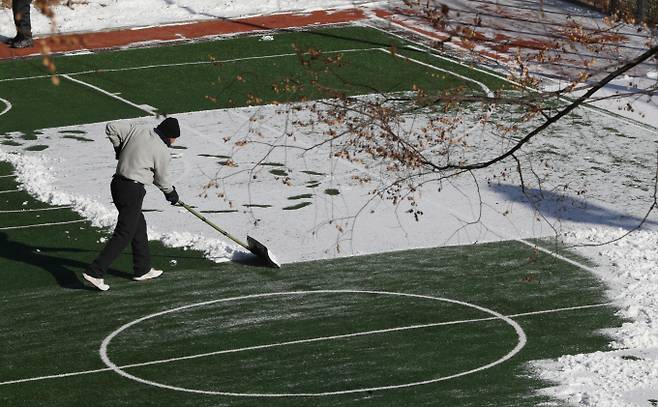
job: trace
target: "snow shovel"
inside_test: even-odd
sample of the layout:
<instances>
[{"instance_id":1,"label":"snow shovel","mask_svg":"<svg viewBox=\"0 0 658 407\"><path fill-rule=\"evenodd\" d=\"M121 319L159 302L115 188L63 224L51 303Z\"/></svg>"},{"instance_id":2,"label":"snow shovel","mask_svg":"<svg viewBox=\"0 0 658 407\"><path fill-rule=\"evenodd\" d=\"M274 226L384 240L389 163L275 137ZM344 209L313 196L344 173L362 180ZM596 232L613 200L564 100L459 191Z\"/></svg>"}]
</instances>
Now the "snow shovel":
<instances>
[{"instance_id":1,"label":"snow shovel","mask_svg":"<svg viewBox=\"0 0 658 407\"><path fill-rule=\"evenodd\" d=\"M280 265L274 255L261 243L249 236L247 236L247 244L236 238L210 221L201 214L188 205L179 200L178 205L182 206L198 218L234 242L248 250L259 258L265 261L270 267L280 268Z\"/></svg>"}]
</instances>

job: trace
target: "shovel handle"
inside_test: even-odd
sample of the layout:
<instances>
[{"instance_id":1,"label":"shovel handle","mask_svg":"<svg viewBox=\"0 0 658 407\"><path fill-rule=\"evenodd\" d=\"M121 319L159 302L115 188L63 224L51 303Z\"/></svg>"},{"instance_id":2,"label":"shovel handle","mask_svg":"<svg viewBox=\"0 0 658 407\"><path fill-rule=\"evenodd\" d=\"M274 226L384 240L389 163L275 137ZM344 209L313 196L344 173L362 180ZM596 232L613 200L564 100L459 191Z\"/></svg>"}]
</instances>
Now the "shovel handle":
<instances>
[{"instance_id":1,"label":"shovel handle","mask_svg":"<svg viewBox=\"0 0 658 407\"><path fill-rule=\"evenodd\" d=\"M248 246L243 242L233 236L209 220L201 214L188 205L181 201L178 201L178 205L183 207L195 216L219 232L239 245L243 247L248 250L250 250Z\"/></svg>"}]
</instances>

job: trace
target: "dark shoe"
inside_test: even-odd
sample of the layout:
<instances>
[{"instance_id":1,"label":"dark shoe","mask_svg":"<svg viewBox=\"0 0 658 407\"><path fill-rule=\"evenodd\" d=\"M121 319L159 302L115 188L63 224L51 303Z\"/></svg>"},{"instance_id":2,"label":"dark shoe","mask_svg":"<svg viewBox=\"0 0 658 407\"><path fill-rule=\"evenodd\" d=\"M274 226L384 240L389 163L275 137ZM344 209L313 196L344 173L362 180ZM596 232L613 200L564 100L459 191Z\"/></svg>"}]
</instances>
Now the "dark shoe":
<instances>
[{"instance_id":1,"label":"dark shoe","mask_svg":"<svg viewBox=\"0 0 658 407\"><path fill-rule=\"evenodd\" d=\"M7 38L3 40L3 43L8 45L12 45L11 44L19 39L19 37L18 35L12 38Z\"/></svg>"},{"instance_id":2,"label":"dark shoe","mask_svg":"<svg viewBox=\"0 0 658 407\"><path fill-rule=\"evenodd\" d=\"M25 38L21 39L13 40L10 43L10 47L20 49L25 48L29 48L33 47L33 40L30 38Z\"/></svg>"}]
</instances>

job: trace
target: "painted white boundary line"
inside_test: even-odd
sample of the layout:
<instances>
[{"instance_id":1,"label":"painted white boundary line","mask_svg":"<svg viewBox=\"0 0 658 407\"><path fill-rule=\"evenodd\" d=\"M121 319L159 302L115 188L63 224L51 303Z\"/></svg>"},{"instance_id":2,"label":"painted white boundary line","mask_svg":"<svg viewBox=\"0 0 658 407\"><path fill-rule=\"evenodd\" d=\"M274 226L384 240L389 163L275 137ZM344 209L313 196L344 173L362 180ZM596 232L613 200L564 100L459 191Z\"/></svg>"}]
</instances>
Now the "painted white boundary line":
<instances>
[{"instance_id":1,"label":"painted white boundary line","mask_svg":"<svg viewBox=\"0 0 658 407\"><path fill-rule=\"evenodd\" d=\"M106 372L111 371L109 367L99 369L49 375L0 382L0 386L45 380L55 379ZM506 317L513 318L519 318L529 316L539 315L563 312L604 307L612 305L612 303L603 303L601 304L596 304L545 310L509 315ZM120 366L120 368L125 369L176 361L173 359L151 361ZM443 324L471 323L474 322L486 321L498 319L497 317L490 317L473 320L455 321L444 322ZM231 351L236 353L240 349L236 349Z\"/></svg>"},{"instance_id":2,"label":"painted white boundary line","mask_svg":"<svg viewBox=\"0 0 658 407\"><path fill-rule=\"evenodd\" d=\"M249 295L202 302L179 307L145 316L121 326L105 338L101 344L99 352L102 361L117 374L140 383L160 388L189 393L209 395L218 395L240 397L266 397L270 398L291 397L317 397L387 390L412 387L448 380L481 371L503 363L510 359L522 350L527 341L526 335L520 325L511 319L490 309L465 302L445 298L422 295L380 291L354 290L318 290L314 291L303 291L283 292ZM472 308L491 315L510 325L516 332L518 341L515 347L505 355L488 364L466 371L447 376L409 383L338 391L311 393L241 393L218 391L210 391L186 388L168 385L144 379L129 373L117 366L108 356L108 347L112 340L121 333L131 327L149 319L186 309L219 303L249 299L301 295L310 295L313 294L359 294L393 296L425 299L450 303Z\"/></svg>"},{"instance_id":3,"label":"painted white boundary line","mask_svg":"<svg viewBox=\"0 0 658 407\"><path fill-rule=\"evenodd\" d=\"M42 227L63 225L79 223L86 222L85 218L78 220L60 222L57 222L37 224L29 225L15 226L7 227L1 227L0 230L1 231L9 230L24 229Z\"/></svg>"},{"instance_id":4,"label":"painted white boundary line","mask_svg":"<svg viewBox=\"0 0 658 407\"><path fill-rule=\"evenodd\" d=\"M310 343L332 340L380 334L394 332L399 332L433 327L455 325L491 321L501 319L498 317L487 317L475 319L450 321L435 323L422 324L368 331L299 340L247 347L199 354L132 364L121 366L122 369L154 365L218 355L237 353L247 351L273 348L291 345ZM540 315L565 311L598 308L611 305L611 303L600 304L562 308L558 310L552 310L538 311L511 315L507 315L508 318L513 318L525 316Z\"/></svg>"},{"instance_id":5,"label":"painted white boundary line","mask_svg":"<svg viewBox=\"0 0 658 407\"><path fill-rule=\"evenodd\" d=\"M552 250L545 248L523 239L515 237L511 237L505 232L497 233L491 228L487 227L487 229L495 233L495 235L505 241L515 241L550 255L558 259L566 262L589 272L594 274L598 273L594 269L575 260L570 259L552 251ZM460 220L464 218L461 213L451 207L448 207L440 203L436 204ZM484 225L482 221L479 222Z\"/></svg>"},{"instance_id":6,"label":"painted white boundary line","mask_svg":"<svg viewBox=\"0 0 658 407\"><path fill-rule=\"evenodd\" d=\"M104 90L96 86L86 82L73 78L67 74L62 74L61 76L66 79L70 81L92 89L99 92L118 100L124 103L134 107L147 113L151 115L155 115L154 111L145 107L146 106L139 105L110 92Z\"/></svg>"},{"instance_id":7,"label":"painted white boundary line","mask_svg":"<svg viewBox=\"0 0 658 407\"><path fill-rule=\"evenodd\" d=\"M594 275L598 275L596 270L575 260L570 259L555 252L551 250L523 239L515 239L516 241L550 255L558 259L573 265L589 272Z\"/></svg>"},{"instance_id":8,"label":"painted white boundary line","mask_svg":"<svg viewBox=\"0 0 658 407\"><path fill-rule=\"evenodd\" d=\"M458 78L464 81L475 83L477 85L482 88L488 97L493 97L496 95L487 86L480 82L472 78L467 77L449 70L445 69L420 61L416 59L405 56L398 53L393 55L389 50L382 48L379 50L396 58L400 58L429 68L435 70L439 71Z\"/></svg>"},{"instance_id":9,"label":"painted white boundary line","mask_svg":"<svg viewBox=\"0 0 658 407\"><path fill-rule=\"evenodd\" d=\"M151 69L158 68L172 67L219 64L246 61L279 58L299 55L296 53L283 53L277 54L258 56L244 57L231 59L212 61L197 61L176 63L144 65L140 66L121 68L102 68L90 70L71 72L60 74L62 76L75 76L99 73L123 72L127 71ZM45 75L40 75L12 78L0 79L0 83L7 82L49 78L56 75L49 74ZM379 48L356 48L352 49L348 49L329 51L324 51L323 54L350 53L354 52L371 51L379 50ZM303 53L303 55L308 55L308 53Z\"/></svg>"},{"instance_id":10,"label":"painted white boundary line","mask_svg":"<svg viewBox=\"0 0 658 407\"><path fill-rule=\"evenodd\" d=\"M0 194L5 194L10 193L21 192L21 190L19 189L15 189L13 190L6 190L0 191Z\"/></svg>"},{"instance_id":11,"label":"painted white boundary line","mask_svg":"<svg viewBox=\"0 0 658 407\"><path fill-rule=\"evenodd\" d=\"M143 111L151 116L157 117L157 109L147 105L139 105L116 94L107 91L101 88L81 80L73 78L66 74L62 75L62 77L73 82L90 88L104 95L108 96L128 105L129 105ZM211 138L191 127L181 123L181 127L191 133L203 138L212 143L217 144L217 142ZM177 182L188 173L190 169L190 163L186 160L182 160L184 167L183 172L179 174L178 178L174 179L173 182Z\"/></svg>"},{"instance_id":12,"label":"painted white boundary line","mask_svg":"<svg viewBox=\"0 0 658 407\"><path fill-rule=\"evenodd\" d=\"M470 65L457 58L450 58L431 52L426 52L433 49L426 45L417 41L412 40L395 33L387 31L379 27L373 25L360 23L360 25L366 27L374 29L389 35L394 36L410 43L423 47L426 53L438 59L444 60L474 70L534 92L540 93L538 90L511 80L500 74L494 71L488 71L473 65ZM586 102L579 107L617 120L655 134L658 132L658 128L631 118L625 117L598 107L591 105ZM422 33L417 32L410 28L400 25L379 17L372 17L388 23L391 23L410 33L435 41L437 39ZM461 52L466 51L449 41L448 45ZM560 97L560 100L571 104L573 101L564 97ZM483 56L487 59L493 59L489 57ZM543 78L552 79L542 75Z\"/></svg>"},{"instance_id":13,"label":"painted white boundary line","mask_svg":"<svg viewBox=\"0 0 658 407\"><path fill-rule=\"evenodd\" d=\"M14 174L9 174L7 175L0 175L0 178L7 178L16 177L16 175Z\"/></svg>"},{"instance_id":14,"label":"painted white boundary line","mask_svg":"<svg viewBox=\"0 0 658 407\"><path fill-rule=\"evenodd\" d=\"M61 206L57 207L51 207L35 209L30 209L8 210L0 210L0 214L6 213L6 214L10 213L14 213L35 212L50 211L66 209L71 209L74 207L70 206Z\"/></svg>"},{"instance_id":15,"label":"painted white boundary line","mask_svg":"<svg viewBox=\"0 0 658 407\"><path fill-rule=\"evenodd\" d=\"M466 77L456 73L432 65L421 61L398 54L396 56L410 61L454 76L466 81L474 82L483 89L490 97L494 95L492 91L484 84L474 79ZM91 88L106 95L146 112L151 115L155 115L154 112L146 108L98 87L83 81L72 78L65 74L61 76L74 82ZM594 269L581 263L558 254L548 249L539 246L522 239L514 238L514 240L553 256L559 259L595 274ZM205 136L192 128L184 126L193 133L205 138ZM382 48L367 49L370 50L376 50L390 54L389 50ZM495 76L493 73L489 75Z\"/></svg>"},{"instance_id":16,"label":"painted white boundary line","mask_svg":"<svg viewBox=\"0 0 658 407\"><path fill-rule=\"evenodd\" d=\"M6 113L10 110L11 110L13 106L12 105L8 100L1 98L0 97L0 102L3 102L6 106L4 110L0 112L0 116L4 115Z\"/></svg>"}]
</instances>

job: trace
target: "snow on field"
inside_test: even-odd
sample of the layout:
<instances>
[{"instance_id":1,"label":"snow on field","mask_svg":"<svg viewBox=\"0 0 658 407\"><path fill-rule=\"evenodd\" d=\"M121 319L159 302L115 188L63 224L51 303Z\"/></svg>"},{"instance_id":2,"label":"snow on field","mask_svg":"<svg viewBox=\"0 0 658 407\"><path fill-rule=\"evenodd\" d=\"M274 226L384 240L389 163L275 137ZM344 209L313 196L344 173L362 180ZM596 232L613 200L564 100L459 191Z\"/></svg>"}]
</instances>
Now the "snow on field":
<instances>
[{"instance_id":1,"label":"snow on field","mask_svg":"<svg viewBox=\"0 0 658 407\"><path fill-rule=\"evenodd\" d=\"M514 170L503 166L476 174L479 190L468 175L443 184L440 193L436 184L426 187L419 202L424 215L418 223L407 213L404 205L396 209L389 201L371 200L372 184L361 184L352 177L382 174L378 165L356 165L331 156L330 146L305 152L298 148L322 141L322 129L290 129L291 111L303 116L308 109L290 109L284 105L196 112L177 115L183 124L183 135L173 152L172 171L181 197L240 238L248 233L268 244L282 261L286 262L406 249L552 235L550 223L573 244L614 237L637 223L652 200L651 182L655 152L645 146L654 144L650 132L594 112L583 110L531 145L537 156L522 156L523 164L549 159L552 165L533 168L543 183L541 189L529 179L525 196L512 178L486 183L493 175ZM643 398L654 383L657 339L656 268L657 221L649 219L648 230L589 254L609 261L600 268L601 276L611 286L611 297L631 321L612 333L617 348L631 347L622 359L619 352L566 356L556 361L537 363L541 376L565 384L546 390L556 396L591 406L622 406L622 401ZM32 194L53 203L73 205L78 212L102 226L112 226L115 214L108 189L115 164L111 147L104 134L104 122L86 125L44 130L37 143L51 146L42 152L27 153L20 147L2 146L0 158L12 161L19 169L19 179ZM199 248L216 260L228 260L239 249L219 238L214 231L179 208L170 207L157 189L149 186L145 206L150 238L165 240L166 244ZM572 191L586 190L583 196L562 193L566 185ZM289 146L268 153L272 144ZM154 118L142 118L140 122L154 126ZM245 138L254 141L243 146L234 143ZM482 144L476 154L491 150ZM80 141L81 130L90 142Z\"/></svg>"},{"instance_id":2,"label":"snow on field","mask_svg":"<svg viewBox=\"0 0 658 407\"><path fill-rule=\"evenodd\" d=\"M295 133L294 141L284 136L290 130L284 107L265 106L258 108L218 110L176 115L185 127L177 149L173 150L172 171L181 199L203 211L212 219L236 235L244 237L247 233L267 243L281 261L286 262L407 249L508 239L514 236L546 235L551 230L532 216L532 210L521 203L509 202L502 209L493 198L483 210L486 219L470 226L465 223L477 219L480 209L475 191L470 180L446 184L441 193L434 187L423 192L423 217L420 223L405 211L410 208L404 203L399 207L372 197L371 192L377 184L361 184L354 176L377 176L378 168L361 167L340 159L331 159L329 146L305 152L295 148L279 148L268 155L269 147L265 143L308 145L322 141L321 135ZM90 200L105 209L90 213L99 224L108 225L114 211L109 193L109 182L115 167L111 147L104 136L104 123L45 130L39 141L51 147L38 154L52 173L50 188L76 198L72 201ZM214 238L217 233L181 209L168 206L160 192L152 188L144 203L148 223L152 228L154 238L163 232L184 232ZM84 131L94 142L82 142L72 138L63 138L67 130ZM242 147L232 144L242 137L251 137L255 142ZM516 216L503 216L505 210L512 210ZM153 119L144 117L143 122L154 125ZM234 138L230 144L223 141L228 135ZM205 189L210 182L217 186Z\"/></svg>"},{"instance_id":3,"label":"snow on field","mask_svg":"<svg viewBox=\"0 0 658 407\"><path fill-rule=\"evenodd\" d=\"M56 180L53 174L53 165L58 165L67 162L57 157L44 157L38 154L32 155L25 155L11 154L0 150L0 161L7 161L13 163L16 168L17 179L27 191L38 199L53 205L62 205L71 206L82 216L98 227L113 227L116 222L117 212L90 197L73 190L62 189L54 187ZM201 251L209 258L217 262L226 261L235 253L235 249L229 246L222 240L196 234L185 231L171 231L159 233L149 228L149 239L154 240L161 240L166 246L190 248Z\"/></svg>"},{"instance_id":4,"label":"snow on field","mask_svg":"<svg viewBox=\"0 0 658 407\"><path fill-rule=\"evenodd\" d=\"M521 157L524 164L549 159L552 165L533 168L543 182L541 188L528 179L524 196L514 178L486 183L493 176L513 169L502 166L475 174L480 188L467 176L443 183L440 193L436 184L424 188L419 202L424 214L418 223L406 212L407 206L394 207L390 202L372 199L373 184L362 184L352 177L370 175L376 180L382 169L376 164L358 165L331 156L331 146L307 151L298 148L322 141L322 126L312 129L290 128L290 123L309 112L280 105L177 114L183 125L183 135L173 152L172 170L181 198L239 237L249 234L265 242L285 262L416 248L553 235L553 226L569 245L608 240L638 223L652 199L651 183L655 152L645 146L654 144L650 132L585 109L559 125L532 146L533 155ZM629 322L619 329L611 330L615 352L565 356L555 361L543 361L534 365L540 376L562 384L544 391L549 394L588 406L624 406L644 398L655 389L658 340L658 309L655 247L658 243L658 222L650 218L647 229L613 245L581 251L603 263L599 274L611 287L610 295ZM43 130L37 143L50 145L42 152L25 153L22 147L1 146L0 159L12 161L18 168L19 179L32 194L54 204L74 205L75 210L99 226L112 226L116 215L109 192L109 182L115 166L111 147L104 134L104 122L85 125ZM240 251L182 209L168 206L159 190L149 186L144 206L151 238L163 240L168 245L198 248L217 261L227 260ZM570 191L586 190L583 196L562 193L566 185ZM492 146L480 145L475 154L490 151ZM138 119L146 125L155 125L154 118ZM253 141L243 146L234 143L245 139ZM481 127L473 136L484 139ZM269 151L271 145L288 145Z\"/></svg>"},{"instance_id":5,"label":"snow on field","mask_svg":"<svg viewBox=\"0 0 658 407\"><path fill-rule=\"evenodd\" d=\"M249 234L266 243L283 262L317 259L396 250L553 235L553 228L571 244L608 239L637 224L652 201L651 183L656 152L646 146L655 144L650 132L595 112L581 110L532 144L533 154L520 156L524 165L548 159L552 165L532 169L543 182L541 188L530 178L525 196L512 176L499 182L492 176L514 172L511 165L476 173L479 189L468 175L443 184L440 193L436 184L424 188L419 202L424 214L417 223L403 205L396 208L389 201L371 200L374 185L357 182L353 176L380 176L381 170L377 164L357 165L331 156L330 145L305 152L299 148L322 141L322 129L291 128L289 124L309 111L280 105L177 114L183 125L183 135L173 152L172 170L181 198L239 237ZM610 295L630 322L611 332L616 349L631 348L627 351L570 356L535 364L540 376L563 384L546 390L549 394L590 406L621 406L640 399L655 388L658 309L655 248L658 243L658 222L651 218L645 230L613 245L582 252L604 263L599 269L601 278L611 285ZM102 226L112 226L115 214L108 189L115 164L111 147L104 134L104 122L42 131L38 141L51 147L39 153L23 153L23 147L2 146L1 159L9 159L19 167L19 178L33 194L52 203L73 205L79 213ZM166 244L198 248L217 261L230 259L240 248L219 238L214 231L179 208L168 206L159 190L149 186L144 206L151 238L164 240ZM68 136L72 130L94 141L86 142ZM490 151L490 146L480 145L475 154ZM154 126L154 118L142 118L140 122ZM243 138L253 141L243 146L234 144ZM486 130L471 128L479 139ZM269 150L272 144L289 146ZM572 191L586 191L580 196Z\"/></svg>"},{"instance_id":6,"label":"snow on field","mask_svg":"<svg viewBox=\"0 0 658 407\"><path fill-rule=\"evenodd\" d=\"M438 29L426 20L402 7L400 11L388 20L381 21L381 26L416 33L430 43L447 38L445 47L501 73L518 75L520 68L514 61L517 51L523 58L530 58L526 63L530 73L541 81L539 86L549 92L564 88L582 73L587 73L592 84L607 74L609 69L646 51L652 38L655 44L655 35L647 30L639 30L634 26L622 24L612 29L604 20L606 15L564 0L501 0L497 1L467 0L453 0L444 3L450 8L444 29ZM654 92L640 92L656 85L657 59L649 59L600 90L591 101L593 105L658 128L658 97ZM585 47L577 40L582 34L587 41L598 38L602 42L611 41L610 45L605 46L598 50ZM459 33L462 29L473 32L476 39L466 46L462 41L465 36ZM551 51L555 41L561 41L567 45ZM400 7L399 2L392 2L390 7ZM565 38L576 38L571 43ZM538 51L546 46L547 51ZM570 95L579 96L578 91Z\"/></svg>"},{"instance_id":7,"label":"snow on field","mask_svg":"<svg viewBox=\"0 0 658 407\"><path fill-rule=\"evenodd\" d=\"M352 7L375 2L360 0L261 0L257 1L231 0L90 0L83 2L73 1L72 7L61 5L54 8L55 16L55 25L47 18L36 10L32 14L33 30L36 36L55 32L83 32L114 29L126 27L146 26L218 18L230 18L288 12L302 12L320 9ZM0 35L13 36L14 27L11 9L0 9Z\"/></svg>"},{"instance_id":8,"label":"snow on field","mask_svg":"<svg viewBox=\"0 0 658 407\"><path fill-rule=\"evenodd\" d=\"M620 241L607 246L582 248L582 252L602 262L605 266L598 268L599 274L610 288L610 296L620 310L619 315L628 320L622 327L605 331L613 338L610 352L599 352L591 354L567 355L556 360L536 362L535 366L541 377L560 384L544 390L546 394L567 400L578 405L603 407L652 406L650 400L658 400L658 274L658 252L658 233L654 231L639 231ZM599 243L613 240L623 234L625 230L612 228L593 228L575 231L565 235L567 244Z\"/></svg>"},{"instance_id":9,"label":"snow on field","mask_svg":"<svg viewBox=\"0 0 658 407\"><path fill-rule=\"evenodd\" d=\"M374 169L329 159L327 149L305 154L291 150L281 150L266 159L270 165L257 165L266 153L266 146L251 144L237 150L222 141L220 136L242 134L251 127L263 127L264 141L278 141L286 126L274 107L269 107L182 114L178 118L207 137L186 134L181 140L184 150L175 150L174 169L181 196L239 237L249 233L267 242L284 262L413 248L552 235L551 223L570 245L610 240L637 224L652 201L651 187L656 156L655 133L590 112L563 122L552 133L532 144L531 149L554 165L537 169L543 185L530 184L531 205L520 191L513 176L505 182L486 184L501 168L477 174L483 206L472 180L465 177L444 184L440 193L435 187L424 189L421 204L425 214L420 223L388 203L375 200L367 205L372 187L358 183L351 176L373 173ZM656 219L654 214L644 229L616 243L600 247L582 247L577 250L602 264L596 270L610 288L610 296L628 322L608 332L613 339L611 352L565 356L557 360L536 362L537 375L557 383L545 393L584 406L650 406L658 397L658 271ZM60 204L74 204L76 210L99 225L110 226L115 219L108 186L113 169L112 152L102 133L103 123L68 128L83 129L94 142L86 143L59 137L65 129L46 129L40 141L51 145L46 151L19 156L0 151L0 159L9 159L20 168L20 180L38 196ZM331 7L350 7L361 2L332 0L298 1L120 0L90 0L87 5L57 8L57 32L92 31L128 26L141 26L222 17L230 17ZM545 12L538 15L539 1L507 0L488 4L474 0L450 1L451 9L460 9L459 19L470 24L475 16L482 16L484 33L536 38L549 37L573 19L594 27L601 26L602 15L558 0L540 2ZM158 191L150 188L145 202L151 237L201 249L216 259L229 259L237 248L218 239L213 231L187 214L166 204ZM620 47L618 55L569 54L571 65L532 65L548 90L560 89L566 76L579 69L586 58L595 57L594 69L642 51L646 37L625 29L629 40ZM634 110L626 109L626 98L601 100L596 105L658 127L658 105L655 94L633 98ZM598 95L606 96L655 85L656 64L648 63L617 79ZM14 32L10 11L0 9L0 35L11 36ZM36 12L33 18L36 34L46 34L53 30L48 20ZM292 186L284 184L286 176L276 176L276 169L288 173ZM224 177L215 188L203 189L208 182ZM304 208L283 210L303 202L312 203ZM217 164L229 160L228 155L238 167ZM340 194L331 196L325 191L336 189ZM350 220L362 208L354 226ZM248 119L256 115L262 118L255 123ZM536 216L535 207L546 217ZM400 2L378 2L387 6ZM569 195L560 192L568 185ZM572 192L587 191L582 197Z\"/></svg>"}]
</instances>

